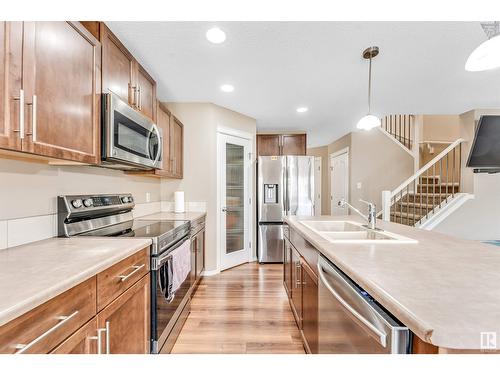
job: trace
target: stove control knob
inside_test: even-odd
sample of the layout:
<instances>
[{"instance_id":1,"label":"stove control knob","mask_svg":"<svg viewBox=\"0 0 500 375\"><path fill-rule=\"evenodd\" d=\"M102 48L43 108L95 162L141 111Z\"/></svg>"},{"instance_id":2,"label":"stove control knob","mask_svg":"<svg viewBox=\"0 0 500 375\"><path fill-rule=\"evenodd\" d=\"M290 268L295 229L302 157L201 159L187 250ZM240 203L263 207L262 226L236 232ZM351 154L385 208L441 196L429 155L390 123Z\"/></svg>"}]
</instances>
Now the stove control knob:
<instances>
[{"instance_id":1,"label":"stove control knob","mask_svg":"<svg viewBox=\"0 0 500 375\"><path fill-rule=\"evenodd\" d=\"M71 202L71 203L74 208L78 208L82 207L82 200L80 199L76 199Z\"/></svg>"},{"instance_id":2,"label":"stove control knob","mask_svg":"<svg viewBox=\"0 0 500 375\"><path fill-rule=\"evenodd\" d=\"M89 207L93 205L93 200L90 198L88 198L84 200L83 203L85 207Z\"/></svg>"},{"instance_id":3,"label":"stove control knob","mask_svg":"<svg viewBox=\"0 0 500 375\"><path fill-rule=\"evenodd\" d=\"M131 202L131 201L128 196L125 196L121 198L121 199L123 203L127 203Z\"/></svg>"}]
</instances>

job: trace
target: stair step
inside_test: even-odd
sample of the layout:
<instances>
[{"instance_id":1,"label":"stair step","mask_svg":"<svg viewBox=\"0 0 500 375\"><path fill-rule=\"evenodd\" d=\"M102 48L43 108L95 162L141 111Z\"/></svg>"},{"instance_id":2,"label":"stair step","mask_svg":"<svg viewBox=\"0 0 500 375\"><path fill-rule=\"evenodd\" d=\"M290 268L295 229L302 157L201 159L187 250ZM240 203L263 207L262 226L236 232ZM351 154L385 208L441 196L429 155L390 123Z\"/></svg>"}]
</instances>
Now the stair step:
<instances>
[{"instance_id":1,"label":"stair step","mask_svg":"<svg viewBox=\"0 0 500 375\"><path fill-rule=\"evenodd\" d=\"M423 215L410 213L411 212L400 212L394 211L396 212L391 212L391 218L392 216L396 217L400 217L412 219L417 221L420 220Z\"/></svg>"},{"instance_id":2,"label":"stair step","mask_svg":"<svg viewBox=\"0 0 500 375\"><path fill-rule=\"evenodd\" d=\"M433 202L437 204L441 201L445 200L447 196L448 197L453 193L449 192L443 192L440 194L438 189L438 193L428 192L430 193L425 192L419 193L411 193L403 195L401 201L404 205L407 201L411 203L415 202L420 203L420 202L425 203L432 204ZM396 197L397 199L396 204L400 202L398 194Z\"/></svg>"},{"instance_id":3,"label":"stair step","mask_svg":"<svg viewBox=\"0 0 500 375\"><path fill-rule=\"evenodd\" d=\"M450 192L448 193L454 192L458 192L460 187L458 183L442 183L438 184L420 184L416 187L418 192L428 193L426 192L432 193L437 192L435 193Z\"/></svg>"},{"instance_id":4,"label":"stair step","mask_svg":"<svg viewBox=\"0 0 500 375\"><path fill-rule=\"evenodd\" d=\"M438 175L434 175L436 176L420 176L419 178L420 184L428 184L429 182L429 180L431 184L438 183L441 177Z\"/></svg>"}]
</instances>

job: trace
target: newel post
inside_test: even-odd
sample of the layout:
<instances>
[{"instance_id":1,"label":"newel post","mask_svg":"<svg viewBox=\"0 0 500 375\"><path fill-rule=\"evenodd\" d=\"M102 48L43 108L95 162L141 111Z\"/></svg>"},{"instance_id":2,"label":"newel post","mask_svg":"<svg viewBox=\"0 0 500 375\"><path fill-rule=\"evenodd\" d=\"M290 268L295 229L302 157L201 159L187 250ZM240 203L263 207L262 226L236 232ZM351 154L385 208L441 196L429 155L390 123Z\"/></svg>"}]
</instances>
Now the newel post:
<instances>
[{"instance_id":1,"label":"newel post","mask_svg":"<svg viewBox=\"0 0 500 375\"><path fill-rule=\"evenodd\" d=\"M390 217L391 197L391 191L385 190L383 191L382 192L382 220L386 221L390 221Z\"/></svg>"}]
</instances>

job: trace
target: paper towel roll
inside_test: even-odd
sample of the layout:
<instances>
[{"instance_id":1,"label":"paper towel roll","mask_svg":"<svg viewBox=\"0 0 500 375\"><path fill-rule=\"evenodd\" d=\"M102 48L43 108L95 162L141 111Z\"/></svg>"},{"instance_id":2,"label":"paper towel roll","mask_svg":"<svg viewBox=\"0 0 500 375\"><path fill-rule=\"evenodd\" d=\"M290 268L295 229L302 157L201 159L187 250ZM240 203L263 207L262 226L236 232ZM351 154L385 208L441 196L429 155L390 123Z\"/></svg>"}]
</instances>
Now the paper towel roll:
<instances>
[{"instance_id":1,"label":"paper towel roll","mask_svg":"<svg viewBox=\"0 0 500 375\"><path fill-rule=\"evenodd\" d=\"M184 192L182 191L176 191L174 194L174 212L177 213L181 213L185 212Z\"/></svg>"}]
</instances>

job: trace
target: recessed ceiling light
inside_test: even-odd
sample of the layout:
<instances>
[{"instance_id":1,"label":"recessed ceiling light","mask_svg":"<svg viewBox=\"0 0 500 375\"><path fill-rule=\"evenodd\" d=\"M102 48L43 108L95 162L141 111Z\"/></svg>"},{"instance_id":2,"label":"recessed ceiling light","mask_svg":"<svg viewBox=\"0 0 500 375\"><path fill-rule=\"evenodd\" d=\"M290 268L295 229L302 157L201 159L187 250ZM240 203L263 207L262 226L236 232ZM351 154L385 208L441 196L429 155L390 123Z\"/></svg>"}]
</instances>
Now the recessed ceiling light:
<instances>
[{"instance_id":1,"label":"recessed ceiling light","mask_svg":"<svg viewBox=\"0 0 500 375\"><path fill-rule=\"evenodd\" d=\"M299 113L303 113L308 111L308 108L306 107L299 107L295 110Z\"/></svg>"},{"instance_id":2,"label":"recessed ceiling light","mask_svg":"<svg viewBox=\"0 0 500 375\"><path fill-rule=\"evenodd\" d=\"M226 35L224 31L217 27L213 27L206 32L206 37L208 41L215 44L219 44L225 41L226 37Z\"/></svg>"},{"instance_id":3,"label":"recessed ceiling light","mask_svg":"<svg viewBox=\"0 0 500 375\"><path fill-rule=\"evenodd\" d=\"M233 92L234 90L234 86L229 84L224 84L220 86L220 90L224 92Z\"/></svg>"}]
</instances>

